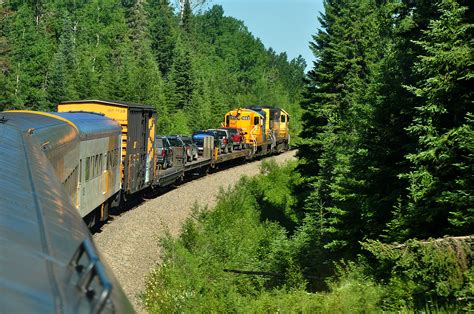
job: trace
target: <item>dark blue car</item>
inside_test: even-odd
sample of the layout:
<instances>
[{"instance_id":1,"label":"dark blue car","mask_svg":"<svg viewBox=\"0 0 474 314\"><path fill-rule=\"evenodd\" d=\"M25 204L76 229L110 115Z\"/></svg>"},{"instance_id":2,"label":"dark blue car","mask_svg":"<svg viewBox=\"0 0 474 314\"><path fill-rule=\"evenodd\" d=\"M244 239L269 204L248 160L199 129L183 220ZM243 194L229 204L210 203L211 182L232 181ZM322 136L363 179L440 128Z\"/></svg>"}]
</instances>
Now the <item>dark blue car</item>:
<instances>
[{"instance_id":1,"label":"dark blue car","mask_svg":"<svg viewBox=\"0 0 474 314\"><path fill-rule=\"evenodd\" d=\"M200 154L202 154L203 150L204 141L204 137L208 136L212 136L214 139L214 147L216 147L219 149L219 153L221 153L221 142L219 137L216 131L212 130L198 130L193 133L192 138L194 142L197 146Z\"/></svg>"}]
</instances>

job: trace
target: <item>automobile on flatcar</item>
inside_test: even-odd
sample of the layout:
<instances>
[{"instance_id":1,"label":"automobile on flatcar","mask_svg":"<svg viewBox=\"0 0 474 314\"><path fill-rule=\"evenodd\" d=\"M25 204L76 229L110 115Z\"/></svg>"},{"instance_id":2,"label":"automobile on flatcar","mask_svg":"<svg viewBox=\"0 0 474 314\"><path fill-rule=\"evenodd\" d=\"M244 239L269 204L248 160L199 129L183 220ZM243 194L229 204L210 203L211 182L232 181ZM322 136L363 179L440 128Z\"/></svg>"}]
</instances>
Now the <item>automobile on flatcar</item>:
<instances>
[{"instance_id":1,"label":"automobile on flatcar","mask_svg":"<svg viewBox=\"0 0 474 314\"><path fill-rule=\"evenodd\" d=\"M187 162L191 162L193 159L193 155L191 146L189 146L179 137L181 136L174 135L170 135L172 136L167 136L168 141L169 140L171 147L177 147L182 148L185 153L185 161Z\"/></svg>"},{"instance_id":2,"label":"automobile on flatcar","mask_svg":"<svg viewBox=\"0 0 474 314\"><path fill-rule=\"evenodd\" d=\"M187 150L189 147L189 152L192 157L192 160L197 160L198 158L198 148L196 144L193 141L192 137L188 136L179 135L179 138L186 144Z\"/></svg>"},{"instance_id":3,"label":"automobile on flatcar","mask_svg":"<svg viewBox=\"0 0 474 314\"><path fill-rule=\"evenodd\" d=\"M157 162L161 169L166 169L172 166L173 154L172 146L166 136L157 136L155 140L155 146L157 158Z\"/></svg>"},{"instance_id":4,"label":"automobile on flatcar","mask_svg":"<svg viewBox=\"0 0 474 314\"><path fill-rule=\"evenodd\" d=\"M210 130L198 130L193 132L192 138L194 142L197 146L198 148L199 154L203 154L204 144L204 138L209 136L213 138L214 142L214 147L217 148L219 155L221 152L221 141L216 131Z\"/></svg>"},{"instance_id":5,"label":"automobile on flatcar","mask_svg":"<svg viewBox=\"0 0 474 314\"><path fill-rule=\"evenodd\" d=\"M233 144L233 148L236 149L242 150L245 146L245 135L241 128L224 127L223 129L228 130L232 139Z\"/></svg>"},{"instance_id":6,"label":"automobile on flatcar","mask_svg":"<svg viewBox=\"0 0 474 314\"><path fill-rule=\"evenodd\" d=\"M210 129L217 133L221 142L221 150L225 153L233 152L233 147L234 145L231 133L228 129L222 128L224 129Z\"/></svg>"}]
</instances>

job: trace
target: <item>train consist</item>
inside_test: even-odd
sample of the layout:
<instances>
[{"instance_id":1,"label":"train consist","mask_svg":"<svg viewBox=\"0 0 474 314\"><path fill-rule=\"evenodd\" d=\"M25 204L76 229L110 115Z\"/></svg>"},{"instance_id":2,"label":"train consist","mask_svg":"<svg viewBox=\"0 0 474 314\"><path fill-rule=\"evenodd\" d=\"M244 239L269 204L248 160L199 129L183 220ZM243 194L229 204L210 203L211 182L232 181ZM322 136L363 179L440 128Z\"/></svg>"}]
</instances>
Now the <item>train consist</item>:
<instances>
[{"instance_id":1,"label":"train consist","mask_svg":"<svg viewBox=\"0 0 474 314\"><path fill-rule=\"evenodd\" d=\"M223 128L240 128L243 140L238 149L223 153L216 147L213 136L205 136L201 150L203 154L196 160L189 161L183 147L173 147L173 166L165 168L158 163L156 125L156 110L152 107L117 101L87 100L62 102L54 114L30 111L10 111L0 113L0 183L2 256L10 256L0 260L0 288L2 292L0 299L3 309L10 312L55 312L59 309L68 312L71 306L87 312L124 312L133 311L112 273L104 264L94 245L86 226L80 222L81 218L91 227L102 221L106 221L111 207L116 207L148 190L172 184L188 174L207 171L226 161L242 158L249 159L283 151L289 148L289 115L284 110L268 107L252 107L235 109L225 115Z\"/></svg>"},{"instance_id":2,"label":"train consist","mask_svg":"<svg viewBox=\"0 0 474 314\"><path fill-rule=\"evenodd\" d=\"M58 105L55 115L76 125L81 134L91 131L81 121L80 115L99 115L104 122L95 124L99 128L105 128L95 135L83 135L75 157L69 173L63 173L58 170L57 175L64 184L78 210L90 226L107 219L110 207L116 207L130 198L147 190L166 186L182 179L187 173L204 172L223 162L239 158L249 159L282 151L288 148L289 142L288 113L281 109L266 107L252 107L236 109L225 115L224 127L240 128L245 133L245 149L221 154L212 137L209 137L199 159L189 162L183 147L174 147L173 167L164 169L158 164L156 125L156 110L152 107L116 101L85 100L63 102ZM73 184L64 180L65 176L71 176L75 183ZM114 128L114 132L105 130L106 125ZM77 177L71 170L80 171Z\"/></svg>"}]
</instances>

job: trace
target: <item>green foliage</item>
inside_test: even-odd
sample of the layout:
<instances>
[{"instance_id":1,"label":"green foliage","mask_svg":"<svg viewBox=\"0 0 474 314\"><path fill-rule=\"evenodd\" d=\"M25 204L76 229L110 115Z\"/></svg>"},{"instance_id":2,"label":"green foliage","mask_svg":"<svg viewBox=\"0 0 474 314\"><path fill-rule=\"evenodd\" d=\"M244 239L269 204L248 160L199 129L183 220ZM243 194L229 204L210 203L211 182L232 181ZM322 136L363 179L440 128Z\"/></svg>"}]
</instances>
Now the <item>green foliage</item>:
<instances>
[{"instance_id":1,"label":"green foliage","mask_svg":"<svg viewBox=\"0 0 474 314\"><path fill-rule=\"evenodd\" d=\"M320 233L325 247L335 252L356 252L358 241L362 238L365 222L361 219L364 214L364 205L360 196L365 185L364 178L359 176L366 168L360 169L357 160L366 154L367 149L362 146L361 142L368 126L372 109L367 102L370 90L365 88L371 84L381 44L378 37L380 22L374 1L344 1L340 2L326 1L325 12L319 20L325 29L320 31L314 36L315 42L310 45L318 60L313 70L308 73L308 79L303 106L303 131L301 135L305 139L298 153L301 161L300 171L305 178L302 189L306 190L304 203L307 209L319 216Z\"/></svg>"},{"instance_id":2,"label":"green foliage","mask_svg":"<svg viewBox=\"0 0 474 314\"><path fill-rule=\"evenodd\" d=\"M300 187L300 203L313 218L308 220L318 231L314 242L323 246L329 260L355 257L360 251L360 241L367 239L384 239L388 241L404 241L412 237L423 238L467 234L473 227L473 214L472 109L472 47L472 7L463 7L456 1L438 1L436 5L423 1L381 1L325 1L325 12L319 19L323 27L315 36L311 47L318 60L308 75L303 106L303 141L299 151L300 163L299 170L304 179Z\"/></svg>"},{"instance_id":3,"label":"green foliage","mask_svg":"<svg viewBox=\"0 0 474 314\"><path fill-rule=\"evenodd\" d=\"M54 1L28 2L10 1L0 8L2 19L0 27L0 85L0 109L22 108L52 110L59 101L77 99L115 99L148 104L156 107L160 117L157 124L159 134L189 132L197 128L219 127L225 113L231 108L256 104L274 105L287 109L292 116L292 136L299 132L299 100L304 72L304 59L288 60L285 54L277 55L273 50L268 49L248 31L241 21L225 16L222 7L215 6L194 15L190 7L194 4L186 0L182 16L176 12L168 0L134 1L95 0L86 2L71 1L61 2Z\"/></svg>"},{"instance_id":4,"label":"green foliage","mask_svg":"<svg viewBox=\"0 0 474 314\"><path fill-rule=\"evenodd\" d=\"M149 32L151 40L151 47L155 55L155 59L159 66L162 75L166 77L173 63L175 42L174 17L173 12L168 0L152 0L147 2L146 10L147 10L149 17Z\"/></svg>"},{"instance_id":5,"label":"green foliage","mask_svg":"<svg viewBox=\"0 0 474 314\"><path fill-rule=\"evenodd\" d=\"M406 156L413 166L405 176L409 181L409 200L405 224L417 230L410 232L428 236L440 236L448 233L461 235L471 231L474 226L474 140L472 98L472 88L474 72L472 56L472 42L471 38L474 28L474 24L466 19L467 7L462 7L455 1L444 1L440 3L441 16L432 22L421 40L417 42L424 50L416 67L422 78L416 86L409 88L413 93L423 99L423 104L417 108L412 125L408 128L409 132L417 136L418 144L415 152ZM429 221L429 225L424 224Z\"/></svg>"},{"instance_id":6,"label":"green foliage","mask_svg":"<svg viewBox=\"0 0 474 314\"><path fill-rule=\"evenodd\" d=\"M371 278L363 274L364 270L359 266L353 263L339 266L338 276L329 282L330 292L309 293L299 289L291 291L277 290L262 293L256 300L251 300L247 307L246 306L241 312L256 312L260 313L264 312L303 313L372 313L380 311L380 304L385 291L383 287L376 285Z\"/></svg>"},{"instance_id":7,"label":"green foliage","mask_svg":"<svg viewBox=\"0 0 474 314\"><path fill-rule=\"evenodd\" d=\"M424 241L411 240L401 245L385 244L378 241L370 241L363 243L363 247L375 257L376 261L375 266L380 278L386 281L386 294L383 299L384 305L393 310L405 307L418 308L423 309L426 305L433 309L437 306L445 307L456 304L456 308L465 310L472 309L472 302L474 298L474 283L472 278L474 253L472 249L472 239L463 240L447 238L443 239Z\"/></svg>"},{"instance_id":8,"label":"green foliage","mask_svg":"<svg viewBox=\"0 0 474 314\"><path fill-rule=\"evenodd\" d=\"M263 161L261 167L261 175L254 179L250 184L250 188L254 191L254 196L258 199L258 204L263 220L276 221L291 233L303 215L294 211L294 207L296 203L295 193L293 193L293 188L300 180L299 174L294 171L297 163L290 163L284 167L279 167L275 160L271 159L268 161Z\"/></svg>"},{"instance_id":9,"label":"green foliage","mask_svg":"<svg viewBox=\"0 0 474 314\"><path fill-rule=\"evenodd\" d=\"M285 229L275 222L270 222L264 218L265 205L260 197L267 197L273 208L278 207L282 209L289 205L283 196L288 190L288 182L295 164L279 167L273 161L263 165L262 174L254 179L243 178L237 186L227 191L221 191L217 206L211 212L206 208L195 207L192 216L183 226L181 235L177 240L168 236L162 240L164 256L162 264L149 275L143 297L144 304L149 312L190 312L227 311L246 312L279 311L290 312L299 311L325 313L330 312L372 312L380 300L381 288L377 286L352 263L340 266L339 273L340 279L335 279L329 283L330 292L316 294L305 292L306 281L297 262L292 258L292 243L287 237ZM225 269L271 272L281 274L275 277L244 275L223 271ZM270 188L269 183L273 181L274 186ZM275 193L283 194L275 197Z\"/></svg>"},{"instance_id":10,"label":"green foliage","mask_svg":"<svg viewBox=\"0 0 474 314\"><path fill-rule=\"evenodd\" d=\"M260 222L255 200L250 190L245 186L244 179L243 186L227 192L221 191L221 196L215 209L211 212L204 209L195 208L194 218L190 219L183 227L182 236L177 240L167 239L163 242L165 253L162 266L151 275L147 283L147 290L144 297L145 304L148 310L153 312L170 311L178 311L191 312L236 310L245 304L239 296L252 296L262 289L268 280L264 278L253 278L224 272L224 269L268 270L265 261L267 253L271 250L269 238L275 241L284 240L285 236L283 229L274 224Z\"/></svg>"},{"instance_id":11,"label":"green foliage","mask_svg":"<svg viewBox=\"0 0 474 314\"><path fill-rule=\"evenodd\" d=\"M381 264L377 249L390 245L369 241L404 242L410 239L471 234L473 229L473 156L472 41L474 9L471 2L461 0L417 1L328 1L320 20L322 27L314 36L311 47L317 59L307 78L302 105L302 143L299 147L301 182L295 189L298 195L298 206L305 209L305 216L292 237L292 258L300 264L303 274L320 274L325 277L334 273L333 261L356 260L359 254L366 257L369 265L363 267L367 273L372 265L378 272L377 280L388 284L383 306L391 310L410 309L459 310L456 301L466 305L467 291L472 288L471 272L456 265L452 248L424 246ZM378 244L367 254L360 245L367 241ZM309 288L321 289L321 283L309 281ZM472 256L468 254L468 264L472 264Z\"/></svg>"}]
</instances>

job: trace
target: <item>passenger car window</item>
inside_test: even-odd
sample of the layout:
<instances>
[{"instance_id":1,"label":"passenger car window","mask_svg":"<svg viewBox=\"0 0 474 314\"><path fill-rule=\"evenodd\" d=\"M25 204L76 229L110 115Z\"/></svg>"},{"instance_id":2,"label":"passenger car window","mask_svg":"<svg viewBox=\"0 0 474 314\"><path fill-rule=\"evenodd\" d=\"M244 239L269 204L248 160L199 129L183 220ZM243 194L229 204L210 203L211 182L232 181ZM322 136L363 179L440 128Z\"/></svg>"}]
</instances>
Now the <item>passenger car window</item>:
<instances>
[{"instance_id":1,"label":"passenger car window","mask_svg":"<svg viewBox=\"0 0 474 314\"><path fill-rule=\"evenodd\" d=\"M254 125L258 125L259 123L259 117L254 117Z\"/></svg>"},{"instance_id":2,"label":"passenger car window","mask_svg":"<svg viewBox=\"0 0 474 314\"><path fill-rule=\"evenodd\" d=\"M85 180L88 181L90 177L90 157L88 157L86 158L85 171Z\"/></svg>"}]
</instances>

